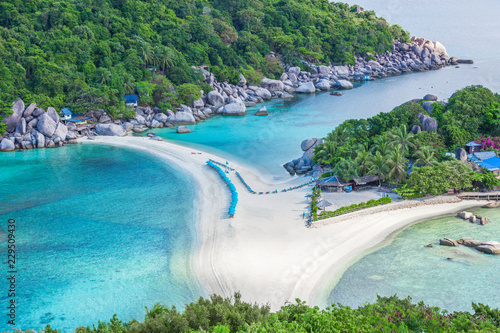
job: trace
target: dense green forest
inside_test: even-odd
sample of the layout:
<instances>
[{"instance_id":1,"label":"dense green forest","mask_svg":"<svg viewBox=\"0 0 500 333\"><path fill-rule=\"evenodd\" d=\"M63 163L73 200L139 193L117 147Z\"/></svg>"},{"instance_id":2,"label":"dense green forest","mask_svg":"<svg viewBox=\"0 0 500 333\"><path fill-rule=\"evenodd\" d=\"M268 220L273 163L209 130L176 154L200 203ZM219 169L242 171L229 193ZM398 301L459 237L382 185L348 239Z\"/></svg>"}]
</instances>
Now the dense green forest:
<instances>
[{"instance_id":1,"label":"dense green forest","mask_svg":"<svg viewBox=\"0 0 500 333\"><path fill-rule=\"evenodd\" d=\"M423 100L417 103L409 102L397 107L390 112L382 113L370 118L357 120L351 119L344 122L335 128L315 150L314 163L331 166L336 174L346 179L369 174L378 176L388 182L398 185L405 184L404 194L408 197L429 194L442 194L448 189L472 188L474 185L489 188L499 184L494 175L483 170L480 174L475 174L470 166L453 159L447 152L455 153L455 147L464 148L467 142L474 140L482 145L482 150L495 151L498 156L500 145L500 139L495 136L500 136L500 96L481 86L470 86L456 92L446 104L434 101L430 116L437 120L438 131L423 131L415 135L409 130L414 126L422 126L419 114L429 115L422 106ZM413 171L409 177L407 171L411 166Z\"/></svg>"},{"instance_id":2,"label":"dense green forest","mask_svg":"<svg viewBox=\"0 0 500 333\"><path fill-rule=\"evenodd\" d=\"M338 304L322 310L317 307L311 307L297 299L295 303L286 304L277 312L271 312L269 307L243 302L237 292L233 298L225 298L215 295L207 299L201 298L196 302L186 305L184 312L158 304L150 309L146 308L146 314L143 322L136 321L122 322L115 316L108 322L101 322L91 327L78 327L75 333L143 333L216 332L220 333L241 332L270 332L277 333L300 332L408 332L500 332L500 311L483 304L471 304L475 313L463 312L448 313L436 307L426 305L422 302L416 304L412 303L410 298L401 299L396 296L388 297L379 297L375 303L367 304L355 309ZM42 332L49 333L59 333L59 330L47 326Z\"/></svg>"},{"instance_id":3,"label":"dense green forest","mask_svg":"<svg viewBox=\"0 0 500 333\"><path fill-rule=\"evenodd\" d=\"M90 109L104 108L113 117L126 112L122 96L127 93L142 92L142 103L166 109L190 101L191 95L212 89L203 80L203 76L190 66L206 66L221 81L237 82L241 72L252 82L258 82L263 76L276 77L282 73L281 61L304 66L300 59L321 63L354 63L354 54L379 53L388 50L394 38L407 40L409 35L398 26L389 26L385 20L368 11L356 14L348 4L330 3L326 0L147 0L28 0L0 1L0 110L10 106L15 99L22 98L26 103L36 102L41 107L53 106L57 108L68 106L78 112ZM269 56L271 51L277 53L276 57Z\"/></svg>"}]
</instances>

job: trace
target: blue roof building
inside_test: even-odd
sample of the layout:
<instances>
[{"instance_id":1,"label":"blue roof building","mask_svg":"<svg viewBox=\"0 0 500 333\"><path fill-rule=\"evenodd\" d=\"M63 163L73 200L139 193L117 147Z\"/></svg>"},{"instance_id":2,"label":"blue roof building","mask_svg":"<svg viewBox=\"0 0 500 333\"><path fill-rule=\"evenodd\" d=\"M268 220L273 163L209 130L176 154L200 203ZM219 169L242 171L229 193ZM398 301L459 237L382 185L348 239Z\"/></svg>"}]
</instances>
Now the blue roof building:
<instances>
[{"instance_id":1,"label":"blue roof building","mask_svg":"<svg viewBox=\"0 0 500 333\"><path fill-rule=\"evenodd\" d=\"M70 108L65 108L61 109L61 112L63 116L63 120L67 120L71 119L73 114L69 109Z\"/></svg>"},{"instance_id":2,"label":"blue roof building","mask_svg":"<svg viewBox=\"0 0 500 333\"><path fill-rule=\"evenodd\" d=\"M476 164L483 168L487 169L487 170L496 174L497 175L499 175L500 173L500 157L494 156L496 157L492 157L481 162L476 162Z\"/></svg>"},{"instance_id":3,"label":"blue roof building","mask_svg":"<svg viewBox=\"0 0 500 333\"><path fill-rule=\"evenodd\" d=\"M139 99L138 95L132 94L128 95L124 95L125 100L125 104L128 106L137 106L138 101Z\"/></svg>"}]
</instances>

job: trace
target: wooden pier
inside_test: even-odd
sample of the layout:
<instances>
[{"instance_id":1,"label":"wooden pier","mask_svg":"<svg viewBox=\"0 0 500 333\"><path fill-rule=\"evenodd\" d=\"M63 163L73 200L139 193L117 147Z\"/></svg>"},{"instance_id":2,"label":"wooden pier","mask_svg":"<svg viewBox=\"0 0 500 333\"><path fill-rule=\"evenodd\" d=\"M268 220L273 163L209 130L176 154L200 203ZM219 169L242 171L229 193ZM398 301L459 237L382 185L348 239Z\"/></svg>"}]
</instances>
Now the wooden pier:
<instances>
[{"instance_id":1,"label":"wooden pier","mask_svg":"<svg viewBox=\"0 0 500 333\"><path fill-rule=\"evenodd\" d=\"M457 197L464 200L490 200L499 201L500 199L500 192L483 192L485 193L477 192L466 192L464 193L458 194Z\"/></svg>"}]
</instances>

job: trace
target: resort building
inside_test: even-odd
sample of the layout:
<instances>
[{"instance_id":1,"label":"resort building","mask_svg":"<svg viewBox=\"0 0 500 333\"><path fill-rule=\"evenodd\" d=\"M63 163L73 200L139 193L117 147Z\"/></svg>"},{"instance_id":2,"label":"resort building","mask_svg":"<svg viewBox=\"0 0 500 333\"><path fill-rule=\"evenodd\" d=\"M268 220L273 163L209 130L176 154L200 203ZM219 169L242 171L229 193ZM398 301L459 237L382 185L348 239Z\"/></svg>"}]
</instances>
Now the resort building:
<instances>
[{"instance_id":1,"label":"resort building","mask_svg":"<svg viewBox=\"0 0 500 333\"><path fill-rule=\"evenodd\" d=\"M481 162L476 162L477 165L488 170L489 171L494 173L497 177L500 176L500 157L495 156L485 160Z\"/></svg>"},{"instance_id":2,"label":"resort building","mask_svg":"<svg viewBox=\"0 0 500 333\"><path fill-rule=\"evenodd\" d=\"M466 144L466 149L467 153L471 154L476 152L480 152L481 148L481 144L479 144L473 141L470 142Z\"/></svg>"},{"instance_id":3,"label":"resort building","mask_svg":"<svg viewBox=\"0 0 500 333\"><path fill-rule=\"evenodd\" d=\"M128 95L124 95L125 101L126 106L129 106L134 107L138 105L138 101L139 99L138 95L132 94Z\"/></svg>"}]
</instances>

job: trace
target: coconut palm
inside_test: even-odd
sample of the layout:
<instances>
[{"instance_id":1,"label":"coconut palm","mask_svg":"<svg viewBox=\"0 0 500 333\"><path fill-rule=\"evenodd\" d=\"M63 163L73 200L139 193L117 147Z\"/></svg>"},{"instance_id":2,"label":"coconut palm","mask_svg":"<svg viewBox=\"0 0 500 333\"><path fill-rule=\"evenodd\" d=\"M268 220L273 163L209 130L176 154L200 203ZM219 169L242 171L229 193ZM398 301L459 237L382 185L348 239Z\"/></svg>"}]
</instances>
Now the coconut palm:
<instances>
[{"instance_id":1,"label":"coconut palm","mask_svg":"<svg viewBox=\"0 0 500 333\"><path fill-rule=\"evenodd\" d=\"M374 141L373 149L376 151L380 152L382 156L386 156L389 152L391 148L390 141L390 140L387 135L387 133L383 133L375 138Z\"/></svg>"},{"instance_id":2,"label":"coconut palm","mask_svg":"<svg viewBox=\"0 0 500 333\"><path fill-rule=\"evenodd\" d=\"M146 43L143 43L141 47L142 57L145 68L148 64L151 64L153 60L153 50L150 44Z\"/></svg>"},{"instance_id":3,"label":"coconut palm","mask_svg":"<svg viewBox=\"0 0 500 333\"><path fill-rule=\"evenodd\" d=\"M156 303L150 311L147 307L145 307L146 311L146 318L148 319L152 319L160 315L164 312L168 311L168 308L163 305L159 303Z\"/></svg>"},{"instance_id":4,"label":"coconut palm","mask_svg":"<svg viewBox=\"0 0 500 333\"><path fill-rule=\"evenodd\" d=\"M418 164L422 166L434 166L438 164L437 158L435 156L435 151L431 147L425 146L421 148L415 153L416 160L415 158L415 164Z\"/></svg>"},{"instance_id":5,"label":"coconut palm","mask_svg":"<svg viewBox=\"0 0 500 333\"><path fill-rule=\"evenodd\" d=\"M400 145L402 150L403 154L406 154L409 148L413 146L413 142L412 144L410 140L413 136L413 133L407 131L407 129L406 125L401 125L400 127L396 128L392 131L392 143L396 145Z\"/></svg>"},{"instance_id":6,"label":"coconut palm","mask_svg":"<svg viewBox=\"0 0 500 333\"><path fill-rule=\"evenodd\" d=\"M387 168L386 157L382 155L380 151L377 151L375 155L370 159L368 164L369 170L369 172L377 174L379 178L379 185L381 185L381 180L385 177L388 167Z\"/></svg>"},{"instance_id":7,"label":"coconut palm","mask_svg":"<svg viewBox=\"0 0 500 333\"><path fill-rule=\"evenodd\" d=\"M388 171L388 177L394 177L395 181L396 187L399 179L403 179L406 177L406 173L408 165L408 159L405 158L404 153L402 148L399 144L389 155L387 159Z\"/></svg>"},{"instance_id":8,"label":"coconut palm","mask_svg":"<svg viewBox=\"0 0 500 333\"><path fill-rule=\"evenodd\" d=\"M355 161L358 166L358 171L360 176L363 176L367 174L369 170L369 163L373 156L367 149L358 151L357 158L356 156Z\"/></svg>"},{"instance_id":9,"label":"coconut palm","mask_svg":"<svg viewBox=\"0 0 500 333\"><path fill-rule=\"evenodd\" d=\"M330 160L335 157L335 155L337 151L336 147L337 147L334 143L329 141L325 141L324 143L314 148L314 162L318 164L329 164L329 160Z\"/></svg>"}]
</instances>

